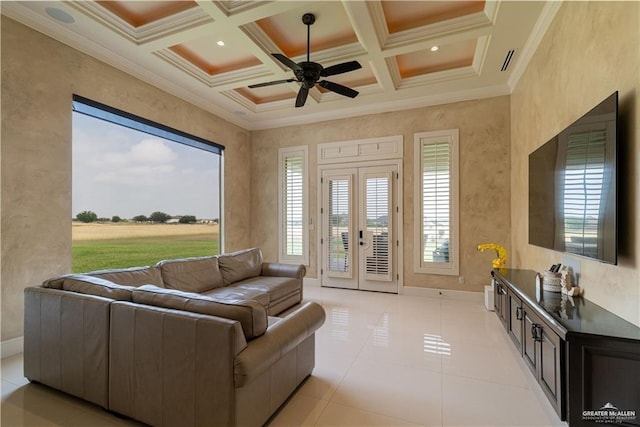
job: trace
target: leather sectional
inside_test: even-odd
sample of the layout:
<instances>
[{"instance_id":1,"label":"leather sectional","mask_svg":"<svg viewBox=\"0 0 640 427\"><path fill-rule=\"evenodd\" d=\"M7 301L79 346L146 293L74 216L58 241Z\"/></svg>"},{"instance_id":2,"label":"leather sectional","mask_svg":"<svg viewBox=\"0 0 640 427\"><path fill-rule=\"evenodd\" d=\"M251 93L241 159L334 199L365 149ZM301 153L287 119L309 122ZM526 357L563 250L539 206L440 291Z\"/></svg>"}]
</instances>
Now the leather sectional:
<instances>
[{"instance_id":1,"label":"leather sectional","mask_svg":"<svg viewBox=\"0 0 640 427\"><path fill-rule=\"evenodd\" d=\"M153 426L255 426L264 424L312 371L315 363L315 331L325 322L324 308L313 302L302 302L305 267L274 263L264 263L259 248L215 256L162 261L154 266L67 275L45 281L42 286L26 288L25 295L24 373L29 380L47 385L94 403L112 411Z\"/></svg>"}]
</instances>

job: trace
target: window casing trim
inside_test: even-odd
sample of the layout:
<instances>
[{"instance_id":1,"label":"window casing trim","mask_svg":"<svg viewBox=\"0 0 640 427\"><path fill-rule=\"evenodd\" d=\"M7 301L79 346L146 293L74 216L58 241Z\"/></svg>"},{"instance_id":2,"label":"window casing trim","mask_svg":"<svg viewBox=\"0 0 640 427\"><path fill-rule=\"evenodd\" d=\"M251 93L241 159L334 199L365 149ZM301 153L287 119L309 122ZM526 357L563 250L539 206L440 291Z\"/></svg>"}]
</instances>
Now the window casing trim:
<instances>
[{"instance_id":1,"label":"window casing trim","mask_svg":"<svg viewBox=\"0 0 640 427\"><path fill-rule=\"evenodd\" d=\"M459 149L459 133L458 128L438 131L414 133L414 269L414 273L422 274L459 275ZM432 144L447 142L450 148L450 163L449 168L450 180L450 213L449 246L449 262L423 262L424 239L423 226L423 178L422 174L423 168L423 145Z\"/></svg>"}]
</instances>

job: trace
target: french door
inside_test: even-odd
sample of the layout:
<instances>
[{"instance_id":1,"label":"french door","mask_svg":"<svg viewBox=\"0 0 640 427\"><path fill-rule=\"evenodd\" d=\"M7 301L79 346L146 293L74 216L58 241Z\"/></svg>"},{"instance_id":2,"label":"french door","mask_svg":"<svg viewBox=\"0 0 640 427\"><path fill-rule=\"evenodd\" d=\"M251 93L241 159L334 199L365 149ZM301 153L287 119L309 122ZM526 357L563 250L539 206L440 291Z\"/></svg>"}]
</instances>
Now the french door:
<instances>
[{"instance_id":1,"label":"french door","mask_svg":"<svg viewBox=\"0 0 640 427\"><path fill-rule=\"evenodd\" d=\"M397 165L384 165L347 168L326 169L321 172L321 272L320 279L323 286L397 293L398 289L397 258L397 220L398 212L397 189L398 169Z\"/></svg>"}]
</instances>

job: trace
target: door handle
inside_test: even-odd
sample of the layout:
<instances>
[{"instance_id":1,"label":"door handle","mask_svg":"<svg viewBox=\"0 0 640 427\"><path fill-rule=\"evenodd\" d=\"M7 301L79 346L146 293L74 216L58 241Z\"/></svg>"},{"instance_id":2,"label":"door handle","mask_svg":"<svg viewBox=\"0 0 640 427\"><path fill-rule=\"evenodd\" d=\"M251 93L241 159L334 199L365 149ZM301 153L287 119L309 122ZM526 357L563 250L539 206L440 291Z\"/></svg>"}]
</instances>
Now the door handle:
<instances>
[{"instance_id":1,"label":"door handle","mask_svg":"<svg viewBox=\"0 0 640 427\"><path fill-rule=\"evenodd\" d=\"M531 329L532 339L533 337L534 342L541 342L541 337L539 334L540 329L541 329L539 325L535 323L533 323Z\"/></svg>"},{"instance_id":2,"label":"door handle","mask_svg":"<svg viewBox=\"0 0 640 427\"><path fill-rule=\"evenodd\" d=\"M363 232L361 229L359 232L359 238L362 239L363 239Z\"/></svg>"},{"instance_id":3,"label":"door handle","mask_svg":"<svg viewBox=\"0 0 640 427\"><path fill-rule=\"evenodd\" d=\"M518 320L522 320L522 307L517 307L516 310L516 319Z\"/></svg>"}]
</instances>

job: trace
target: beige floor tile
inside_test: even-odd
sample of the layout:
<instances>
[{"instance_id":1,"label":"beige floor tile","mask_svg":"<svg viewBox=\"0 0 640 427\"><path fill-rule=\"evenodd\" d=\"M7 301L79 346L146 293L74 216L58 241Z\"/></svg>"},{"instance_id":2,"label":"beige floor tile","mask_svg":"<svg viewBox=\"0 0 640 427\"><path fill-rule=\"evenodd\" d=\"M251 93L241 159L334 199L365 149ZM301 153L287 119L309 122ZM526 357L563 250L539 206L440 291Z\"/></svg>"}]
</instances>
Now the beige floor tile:
<instances>
[{"instance_id":1,"label":"beige floor tile","mask_svg":"<svg viewBox=\"0 0 640 427\"><path fill-rule=\"evenodd\" d=\"M325 408L329 402L327 400L323 400L303 395L299 393L291 398L288 402L269 423L269 427L293 427L314 426Z\"/></svg>"},{"instance_id":2,"label":"beige floor tile","mask_svg":"<svg viewBox=\"0 0 640 427\"><path fill-rule=\"evenodd\" d=\"M454 376L444 374L443 379L443 426L508 426L512 427L521 426L535 426L540 427L557 425L557 417L549 417L547 412L541 406L537 398L529 389L499 384L492 382Z\"/></svg>"},{"instance_id":3,"label":"beige floor tile","mask_svg":"<svg viewBox=\"0 0 640 427\"><path fill-rule=\"evenodd\" d=\"M379 414L333 403L329 403L318 421L317 426L343 426L347 427L360 426L383 426L387 427L402 426L418 426L417 424L413 424L406 421L389 417Z\"/></svg>"},{"instance_id":4,"label":"beige floor tile","mask_svg":"<svg viewBox=\"0 0 640 427\"><path fill-rule=\"evenodd\" d=\"M450 341L450 354L442 356L442 373L483 380L526 388L530 384L521 367L514 358L511 352L501 346L493 345L480 345L461 340Z\"/></svg>"},{"instance_id":5,"label":"beige floor tile","mask_svg":"<svg viewBox=\"0 0 640 427\"><path fill-rule=\"evenodd\" d=\"M414 369L388 363L382 363L359 358L352 366L330 402L335 403L396 418L423 425L440 425L441 415L441 374L428 371Z\"/></svg>"},{"instance_id":6,"label":"beige floor tile","mask_svg":"<svg viewBox=\"0 0 640 427\"><path fill-rule=\"evenodd\" d=\"M30 382L24 377L23 370L23 361L22 354L18 354L13 356L2 359L0 371L1 376L4 381L7 381L17 385L24 385Z\"/></svg>"}]
</instances>

